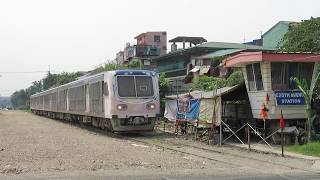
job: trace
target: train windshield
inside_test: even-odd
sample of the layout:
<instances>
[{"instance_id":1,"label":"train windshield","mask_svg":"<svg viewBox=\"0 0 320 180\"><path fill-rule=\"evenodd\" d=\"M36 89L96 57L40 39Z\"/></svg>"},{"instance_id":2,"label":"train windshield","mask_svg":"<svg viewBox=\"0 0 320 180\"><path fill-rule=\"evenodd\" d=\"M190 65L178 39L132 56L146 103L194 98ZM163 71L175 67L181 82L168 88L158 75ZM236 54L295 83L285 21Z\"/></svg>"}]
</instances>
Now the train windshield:
<instances>
[{"instance_id":1,"label":"train windshield","mask_svg":"<svg viewBox=\"0 0 320 180\"><path fill-rule=\"evenodd\" d=\"M117 76L117 79L118 93L120 97L150 97L154 95L153 84L152 77L150 76Z\"/></svg>"}]
</instances>

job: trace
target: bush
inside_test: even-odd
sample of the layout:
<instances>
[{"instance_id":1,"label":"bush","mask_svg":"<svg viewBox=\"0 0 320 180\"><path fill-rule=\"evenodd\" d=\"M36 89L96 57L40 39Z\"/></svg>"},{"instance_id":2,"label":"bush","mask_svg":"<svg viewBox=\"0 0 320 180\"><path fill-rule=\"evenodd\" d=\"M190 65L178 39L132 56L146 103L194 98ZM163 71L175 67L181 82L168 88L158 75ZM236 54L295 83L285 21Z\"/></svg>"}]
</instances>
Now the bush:
<instances>
[{"instance_id":1,"label":"bush","mask_svg":"<svg viewBox=\"0 0 320 180\"><path fill-rule=\"evenodd\" d=\"M232 87L230 86L234 86L243 82L244 80L243 74L242 74L241 70L237 70L233 72L227 79L226 85Z\"/></svg>"}]
</instances>

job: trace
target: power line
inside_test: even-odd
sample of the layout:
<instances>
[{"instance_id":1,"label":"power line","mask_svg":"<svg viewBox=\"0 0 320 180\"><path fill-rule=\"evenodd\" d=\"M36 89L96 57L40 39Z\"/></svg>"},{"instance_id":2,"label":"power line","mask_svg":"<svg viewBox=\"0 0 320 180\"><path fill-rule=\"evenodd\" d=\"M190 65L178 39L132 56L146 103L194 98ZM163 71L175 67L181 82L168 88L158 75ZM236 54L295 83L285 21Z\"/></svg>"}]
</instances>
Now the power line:
<instances>
[{"instance_id":1,"label":"power line","mask_svg":"<svg viewBox=\"0 0 320 180\"><path fill-rule=\"evenodd\" d=\"M0 72L2 74L27 74L42 73L46 73L49 71L2 71L4 72ZM50 72L60 73L63 71L51 71Z\"/></svg>"}]
</instances>

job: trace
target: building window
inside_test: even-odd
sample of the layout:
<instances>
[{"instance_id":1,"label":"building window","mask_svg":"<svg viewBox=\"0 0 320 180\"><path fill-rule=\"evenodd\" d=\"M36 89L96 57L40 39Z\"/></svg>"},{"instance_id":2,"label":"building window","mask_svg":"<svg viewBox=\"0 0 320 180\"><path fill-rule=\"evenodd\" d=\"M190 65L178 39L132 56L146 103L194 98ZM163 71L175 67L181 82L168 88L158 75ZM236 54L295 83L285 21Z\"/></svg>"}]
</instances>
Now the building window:
<instances>
[{"instance_id":1,"label":"building window","mask_svg":"<svg viewBox=\"0 0 320 180\"><path fill-rule=\"evenodd\" d=\"M298 77L297 78L306 82L309 87L311 82L313 71L314 63L271 63L271 73L272 89L275 90L289 90L298 89L298 88L295 82L290 79L296 77Z\"/></svg>"},{"instance_id":2,"label":"building window","mask_svg":"<svg viewBox=\"0 0 320 180\"><path fill-rule=\"evenodd\" d=\"M160 36L159 35L155 35L154 38L154 42L160 42Z\"/></svg>"},{"instance_id":3,"label":"building window","mask_svg":"<svg viewBox=\"0 0 320 180\"><path fill-rule=\"evenodd\" d=\"M263 84L261 70L260 63L254 63L256 64L251 64L246 66L247 77L248 81L249 91L257 91L262 90L264 89Z\"/></svg>"}]
</instances>

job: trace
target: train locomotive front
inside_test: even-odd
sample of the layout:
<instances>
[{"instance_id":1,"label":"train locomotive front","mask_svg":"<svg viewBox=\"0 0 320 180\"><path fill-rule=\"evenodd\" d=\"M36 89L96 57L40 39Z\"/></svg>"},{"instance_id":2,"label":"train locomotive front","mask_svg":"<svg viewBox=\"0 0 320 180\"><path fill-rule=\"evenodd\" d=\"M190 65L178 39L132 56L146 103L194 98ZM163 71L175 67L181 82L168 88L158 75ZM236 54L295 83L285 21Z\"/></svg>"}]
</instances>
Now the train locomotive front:
<instances>
[{"instance_id":1,"label":"train locomotive front","mask_svg":"<svg viewBox=\"0 0 320 180\"><path fill-rule=\"evenodd\" d=\"M120 70L116 71L113 71L107 75L105 80L111 82L107 84L112 84L112 87L107 87L113 92L108 94L105 98L106 118L110 119L113 131L119 132L124 131L150 131L154 129L156 119L160 116L160 100L159 93L158 80L157 76L154 72L150 71L132 70Z\"/></svg>"}]
</instances>

